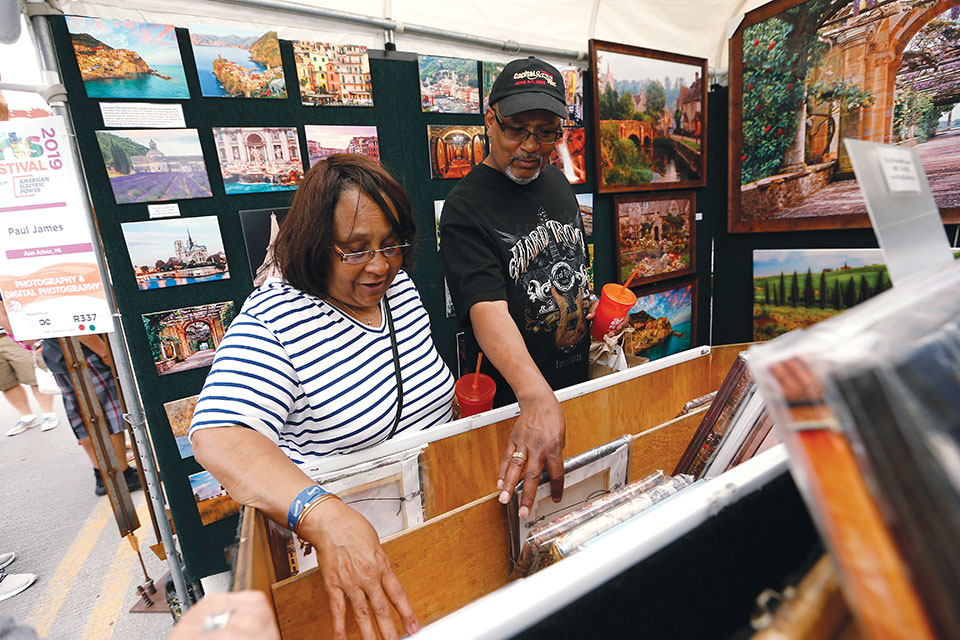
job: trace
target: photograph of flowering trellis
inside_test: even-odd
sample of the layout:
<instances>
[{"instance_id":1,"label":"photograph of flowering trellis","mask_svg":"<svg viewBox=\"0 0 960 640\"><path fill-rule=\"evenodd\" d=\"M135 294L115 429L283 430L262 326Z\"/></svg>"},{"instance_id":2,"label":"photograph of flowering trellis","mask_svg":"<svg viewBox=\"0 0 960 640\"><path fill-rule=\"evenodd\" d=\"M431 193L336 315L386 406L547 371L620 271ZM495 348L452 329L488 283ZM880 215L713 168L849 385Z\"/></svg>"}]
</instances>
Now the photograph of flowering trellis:
<instances>
[{"instance_id":1,"label":"photograph of flowering trellis","mask_svg":"<svg viewBox=\"0 0 960 640\"><path fill-rule=\"evenodd\" d=\"M956 125L960 95L960 0L941 2L914 0L887 2L877 0L778 0L749 13L730 42L730 232L844 228L869 226L866 209L842 140L848 138L917 148L938 205L946 222L960 221L960 129Z\"/></svg>"},{"instance_id":2,"label":"photograph of flowering trellis","mask_svg":"<svg viewBox=\"0 0 960 640\"><path fill-rule=\"evenodd\" d=\"M694 191L682 191L674 193L639 196L620 196L615 198L618 236L617 269L618 282L625 283L636 267L637 272L632 281L638 285L692 273L695 269L694 217L696 208Z\"/></svg>"}]
</instances>

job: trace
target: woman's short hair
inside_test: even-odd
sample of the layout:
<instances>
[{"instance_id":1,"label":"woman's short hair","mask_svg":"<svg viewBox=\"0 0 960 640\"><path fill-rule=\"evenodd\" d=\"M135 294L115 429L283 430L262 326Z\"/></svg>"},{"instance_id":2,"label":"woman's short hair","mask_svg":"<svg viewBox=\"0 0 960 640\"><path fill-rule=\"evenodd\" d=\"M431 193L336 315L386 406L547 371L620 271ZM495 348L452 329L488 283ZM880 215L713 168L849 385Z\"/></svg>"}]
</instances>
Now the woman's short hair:
<instances>
[{"instance_id":1,"label":"woman's short hair","mask_svg":"<svg viewBox=\"0 0 960 640\"><path fill-rule=\"evenodd\" d=\"M405 191L385 169L368 157L356 154L333 154L314 165L305 175L295 194L291 207L281 225L274 246L275 261L285 280L297 289L319 297L325 293L330 248L333 244L334 210L341 196L352 189L357 189L372 199L383 212L401 241L414 243L415 225L411 201ZM412 252L404 257L403 267L409 268L412 263Z\"/></svg>"}]
</instances>

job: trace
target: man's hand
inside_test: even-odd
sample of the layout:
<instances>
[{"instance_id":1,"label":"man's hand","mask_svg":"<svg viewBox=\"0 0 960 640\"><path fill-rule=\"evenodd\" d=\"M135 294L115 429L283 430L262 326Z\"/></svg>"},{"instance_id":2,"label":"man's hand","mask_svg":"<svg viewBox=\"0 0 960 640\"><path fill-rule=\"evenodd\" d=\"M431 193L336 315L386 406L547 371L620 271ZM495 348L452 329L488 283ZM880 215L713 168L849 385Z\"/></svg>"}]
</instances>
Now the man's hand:
<instances>
[{"instance_id":1,"label":"man's hand","mask_svg":"<svg viewBox=\"0 0 960 640\"><path fill-rule=\"evenodd\" d=\"M274 613L265 595L258 591L241 591L229 593L211 593L197 602L174 627L166 640L226 640L281 640L276 626ZM211 631L204 631L204 620L209 617L229 612L226 623L218 629Z\"/></svg>"},{"instance_id":2,"label":"man's hand","mask_svg":"<svg viewBox=\"0 0 960 640\"><path fill-rule=\"evenodd\" d=\"M408 634L415 633L419 628L417 620L403 587L391 568L388 558L380 546L377 533L363 516L337 499L329 499L311 512L301 527L301 535L311 542L317 550L319 566L329 598L335 640L347 640L345 618L349 600L363 640L377 640L377 630L384 640L399 639L391 612L396 609Z\"/></svg>"},{"instance_id":3,"label":"man's hand","mask_svg":"<svg viewBox=\"0 0 960 640\"><path fill-rule=\"evenodd\" d=\"M555 396L551 391L527 402L520 400L521 412L516 422L500 465L497 486L501 491L499 501L504 504L509 501L518 482L522 478L524 482L519 517L524 518L528 516L536 496L541 471L546 465L550 477L551 493L554 502L559 502L563 495L564 475L562 451L565 443L565 417Z\"/></svg>"}]
</instances>

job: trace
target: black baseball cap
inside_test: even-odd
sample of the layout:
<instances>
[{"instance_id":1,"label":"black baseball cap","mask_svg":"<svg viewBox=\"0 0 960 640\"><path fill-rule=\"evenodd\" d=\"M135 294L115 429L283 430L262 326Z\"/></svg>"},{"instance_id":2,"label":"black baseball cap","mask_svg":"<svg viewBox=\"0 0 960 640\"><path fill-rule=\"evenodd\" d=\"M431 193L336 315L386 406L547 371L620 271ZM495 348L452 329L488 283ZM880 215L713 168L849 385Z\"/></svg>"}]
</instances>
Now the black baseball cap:
<instances>
[{"instance_id":1,"label":"black baseball cap","mask_svg":"<svg viewBox=\"0 0 960 640\"><path fill-rule=\"evenodd\" d=\"M489 97L489 105L497 104L499 113L503 116L511 116L522 112L534 110L545 110L564 118L568 117L565 101L565 87L562 75L555 67L530 55L528 58L513 60L506 65L493 84Z\"/></svg>"}]
</instances>

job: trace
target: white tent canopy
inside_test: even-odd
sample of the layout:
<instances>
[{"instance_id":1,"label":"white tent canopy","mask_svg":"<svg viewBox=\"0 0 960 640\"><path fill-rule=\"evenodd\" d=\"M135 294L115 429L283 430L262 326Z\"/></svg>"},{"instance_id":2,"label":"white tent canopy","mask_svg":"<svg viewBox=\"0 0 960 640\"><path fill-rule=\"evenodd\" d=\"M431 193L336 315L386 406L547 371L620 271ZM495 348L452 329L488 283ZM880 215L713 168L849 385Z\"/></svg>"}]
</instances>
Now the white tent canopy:
<instances>
[{"instance_id":1,"label":"white tent canopy","mask_svg":"<svg viewBox=\"0 0 960 640\"><path fill-rule=\"evenodd\" d=\"M298 3L275 0L88 0L76 1L52 0L48 3L67 14L164 23L186 28L190 23L240 24L277 30L281 38L362 44L372 48L383 48L386 36L383 26L359 24L298 14L299 9L345 12L359 16L396 21L393 37L398 50L500 61L514 57L511 51L410 33L413 25L520 44L522 52L546 48L580 53L586 62L587 41L592 38L706 58L712 71L725 71L727 64L727 27L732 19L735 27L741 14L763 4L764 0L491 0L454 0L432 2L427 0L314 0ZM577 57L543 53L542 57L566 64Z\"/></svg>"}]
</instances>

